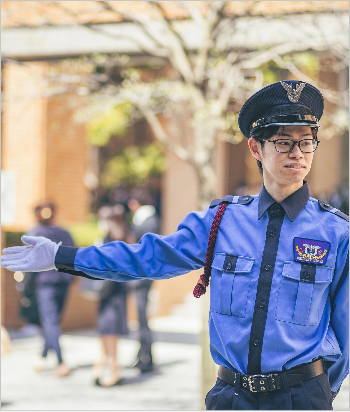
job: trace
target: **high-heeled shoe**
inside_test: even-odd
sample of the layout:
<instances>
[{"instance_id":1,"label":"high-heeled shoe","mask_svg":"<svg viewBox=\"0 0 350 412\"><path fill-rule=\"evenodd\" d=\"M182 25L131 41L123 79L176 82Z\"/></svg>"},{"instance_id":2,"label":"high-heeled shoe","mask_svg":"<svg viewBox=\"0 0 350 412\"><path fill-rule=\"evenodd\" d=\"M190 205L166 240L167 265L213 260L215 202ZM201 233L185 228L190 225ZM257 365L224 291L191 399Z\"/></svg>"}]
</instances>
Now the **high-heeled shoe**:
<instances>
[{"instance_id":1,"label":"high-heeled shoe","mask_svg":"<svg viewBox=\"0 0 350 412\"><path fill-rule=\"evenodd\" d=\"M121 385L125 384L125 379L123 378L118 379L117 381L111 384L107 385L105 385L101 383L99 378L96 378L94 383L95 383L96 386L104 387L107 388Z\"/></svg>"}]
</instances>

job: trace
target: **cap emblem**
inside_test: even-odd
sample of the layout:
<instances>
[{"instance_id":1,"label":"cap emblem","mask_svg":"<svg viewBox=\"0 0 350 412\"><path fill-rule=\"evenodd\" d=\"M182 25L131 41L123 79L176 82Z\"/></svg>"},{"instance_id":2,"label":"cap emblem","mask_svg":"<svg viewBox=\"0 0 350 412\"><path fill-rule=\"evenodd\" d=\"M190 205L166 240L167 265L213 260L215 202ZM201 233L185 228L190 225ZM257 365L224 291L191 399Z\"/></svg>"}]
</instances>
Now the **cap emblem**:
<instances>
[{"instance_id":1,"label":"cap emblem","mask_svg":"<svg viewBox=\"0 0 350 412\"><path fill-rule=\"evenodd\" d=\"M282 86L287 92L288 99L293 103L297 103L300 98L301 93L304 88L306 84L305 83L301 83L298 85L296 85L296 89L293 89L293 85L291 84L286 83L282 81L280 82Z\"/></svg>"}]
</instances>

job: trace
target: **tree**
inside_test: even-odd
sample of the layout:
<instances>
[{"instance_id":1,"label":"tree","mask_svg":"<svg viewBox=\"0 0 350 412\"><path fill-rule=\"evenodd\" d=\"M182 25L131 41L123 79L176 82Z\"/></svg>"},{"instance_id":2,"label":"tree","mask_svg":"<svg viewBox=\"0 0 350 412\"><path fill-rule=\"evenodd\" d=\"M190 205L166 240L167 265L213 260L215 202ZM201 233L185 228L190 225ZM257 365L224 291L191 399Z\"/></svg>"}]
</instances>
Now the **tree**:
<instances>
[{"instance_id":1,"label":"tree","mask_svg":"<svg viewBox=\"0 0 350 412\"><path fill-rule=\"evenodd\" d=\"M333 71L347 66L348 56L348 43L345 31L341 42L338 36L326 39L322 34L322 28L314 15L310 22L319 33L318 40L305 34L303 43L292 39L287 43L268 45L258 50L250 50L235 48L232 44L232 39L238 30L238 23L249 16L255 16L254 10L260 2L250 2L250 6L242 14L225 16L225 9L230 2L220 1L209 2L207 13L204 17L191 2L177 2L187 10L203 39L196 49L188 49L183 38L176 29L176 22L170 20L166 16L161 2L148 1L152 17L135 12L127 14L118 9L118 2L99 1L101 12L108 11L120 16L126 21L132 22L141 29L145 40L133 39L142 52L161 59L172 70L172 79L165 77L155 78L151 81L144 81L136 67L120 71L128 60L128 56L96 56L89 61L95 69L103 67L103 73L91 73L86 86L91 97L89 116L95 111L110 110L119 103L130 102L135 110L129 118L144 117L150 126L156 139L181 159L190 163L198 175L199 189L198 207L203 208L216 196L215 151L217 139L223 139L232 143L237 143L243 139L237 127L237 112L248 96L263 86L266 75L278 70L291 74L300 80L316 85L322 92L325 98L334 103L343 98L340 94L321 87L301 69L305 64L305 58L315 66L316 54L325 53L332 55ZM183 141L181 145L175 142L176 125L165 130L157 114L171 111L178 102L185 102L191 115L192 140ZM86 28L120 40L120 35L115 35L91 23L83 23ZM64 2L50 2L57 7L74 17L74 13L65 7ZM271 20L281 18L277 16L268 16ZM246 31L255 30L247 25ZM115 79L116 72L119 79Z\"/></svg>"}]
</instances>

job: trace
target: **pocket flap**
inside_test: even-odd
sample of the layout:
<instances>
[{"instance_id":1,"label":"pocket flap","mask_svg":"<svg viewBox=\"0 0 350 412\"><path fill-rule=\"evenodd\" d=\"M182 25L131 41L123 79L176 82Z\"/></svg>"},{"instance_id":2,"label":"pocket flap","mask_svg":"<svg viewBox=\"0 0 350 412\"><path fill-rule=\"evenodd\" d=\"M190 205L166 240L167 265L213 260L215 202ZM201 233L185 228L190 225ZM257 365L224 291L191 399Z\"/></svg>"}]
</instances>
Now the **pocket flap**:
<instances>
[{"instance_id":1,"label":"pocket flap","mask_svg":"<svg viewBox=\"0 0 350 412\"><path fill-rule=\"evenodd\" d=\"M292 262L284 262L282 275L286 277L300 282L301 263L290 261ZM316 265L315 283L331 283L332 279L333 268L332 267Z\"/></svg>"},{"instance_id":2,"label":"pocket flap","mask_svg":"<svg viewBox=\"0 0 350 412\"><path fill-rule=\"evenodd\" d=\"M251 272L254 263L254 259L248 257L238 256L234 272L232 273L247 273ZM213 268L223 271L224 269L224 264L226 257L227 254L223 253L217 253L214 257L212 265L212 269Z\"/></svg>"}]
</instances>

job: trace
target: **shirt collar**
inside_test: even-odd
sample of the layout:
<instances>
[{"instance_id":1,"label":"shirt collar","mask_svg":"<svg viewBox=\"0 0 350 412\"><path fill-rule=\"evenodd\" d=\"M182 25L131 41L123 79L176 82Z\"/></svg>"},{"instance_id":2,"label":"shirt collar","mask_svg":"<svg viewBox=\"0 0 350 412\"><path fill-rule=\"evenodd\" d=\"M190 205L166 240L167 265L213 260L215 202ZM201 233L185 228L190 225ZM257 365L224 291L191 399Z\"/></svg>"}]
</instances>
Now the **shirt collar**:
<instances>
[{"instance_id":1,"label":"shirt collar","mask_svg":"<svg viewBox=\"0 0 350 412\"><path fill-rule=\"evenodd\" d=\"M309 192L308 185L306 181L304 181L303 186L289 196L280 203L287 215L290 221L293 221L306 204L309 198ZM258 214L258 219L260 219L267 209L274 203L276 203L275 199L268 193L264 185L263 185L259 195Z\"/></svg>"}]
</instances>

